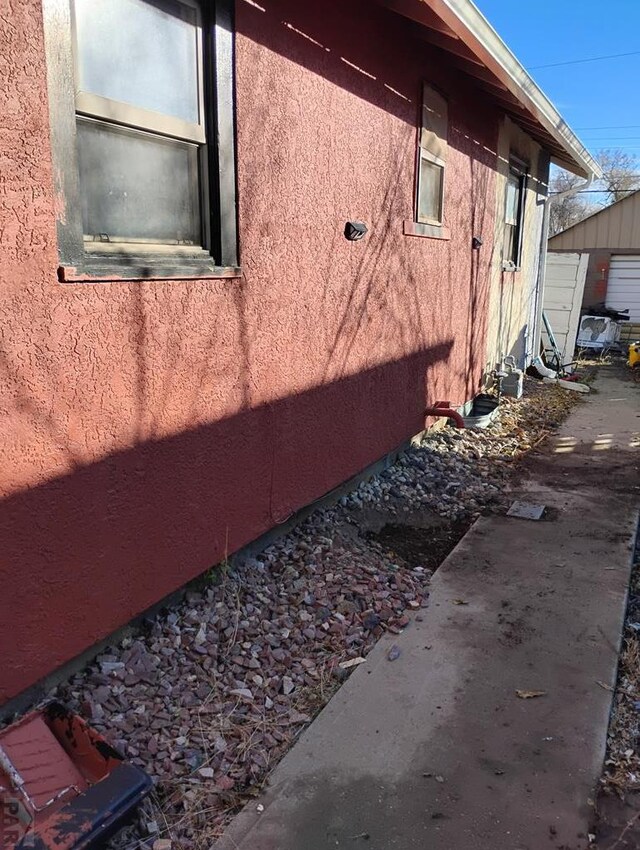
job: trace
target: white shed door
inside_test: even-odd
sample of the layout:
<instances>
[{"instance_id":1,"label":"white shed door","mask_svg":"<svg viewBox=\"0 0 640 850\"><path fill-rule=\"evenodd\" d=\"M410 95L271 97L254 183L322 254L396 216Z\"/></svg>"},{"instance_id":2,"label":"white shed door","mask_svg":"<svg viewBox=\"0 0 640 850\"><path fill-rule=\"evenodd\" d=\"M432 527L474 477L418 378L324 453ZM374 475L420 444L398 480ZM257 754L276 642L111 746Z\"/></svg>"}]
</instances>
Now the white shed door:
<instances>
[{"instance_id":1,"label":"white shed door","mask_svg":"<svg viewBox=\"0 0 640 850\"><path fill-rule=\"evenodd\" d=\"M640 324L640 255L613 255L611 259L608 279L606 299L606 307L617 310L629 309L630 321Z\"/></svg>"},{"instance_id":2,"label":"white shed door","mask_svg":"<svg viewBox=\"0 0 640 850\"><path fill-rule=\"evenodd\" d=\"M564 363L572 359L576 341L580 311L585 282L589 254L548 252L544 288L543 307L557 344L562 354ZM542 337L545 348L550 348L550 341L543 326Z\"/></svg>"}]
</instances>

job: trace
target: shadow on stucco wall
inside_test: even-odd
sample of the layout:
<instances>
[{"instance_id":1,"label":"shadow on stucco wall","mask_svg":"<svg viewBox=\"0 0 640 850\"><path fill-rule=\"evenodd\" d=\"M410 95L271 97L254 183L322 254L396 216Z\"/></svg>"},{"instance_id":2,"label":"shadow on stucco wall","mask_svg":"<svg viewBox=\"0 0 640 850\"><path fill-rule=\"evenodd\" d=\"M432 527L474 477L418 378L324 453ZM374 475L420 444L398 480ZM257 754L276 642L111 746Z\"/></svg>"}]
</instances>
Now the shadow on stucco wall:
<instances>
[{"instance_id":1,"label":"shadow on stucco wall","mask_svg":"<svg viewBox=\"0 0 640 850\"><path fill-rule=\"evenodd\" d=\"M0 502L0 537L2 544L0 567L0 643L3 653L0 693L2 703L265 531L381 456L381 446L393 447L425 426L422 412L429 372L437 363L446 363L452 347L449 342L344 379L164 439L150 440L86 466L77 461L72 473L12 495ZM141 394L149 375L141 368ZM400 409L410 411L405 417L388 414Z\"/></svg>"},{"instance_id":2,"label":"shadow on stucco wall","mask_svg":"<svg viewBox=\"0 0 640 850\"><path fill-rule=\"evenodd\" d=\"M348 5L339 0L301 4L294 0L236 0L236 27L238 33L314 73L403 120L407 120L407 104L415 104L409 121L413 125L417 110L415 106L417 90L407 88L407 80L413 77L411 52L402 49L402 45L408 41L415 45L417 40L408 21L390 11L363 0L353 0ZM420 46L426 58L434 54L423 41ZM366 37L357 38L359 32L366 33Z\"/></svg>"},{"instance_id":3,"label":"shadow on stucco wall","mask_svg":"<svg viewBox=\"0 0 640 850\"><path fill-rule=\"evenodd\" d=\"M489 248L493 232L492 198L497 124L492 107L453 97L448 176L450 242L403 237L402 218L412 218L419 89L424 76L446 82L436 56L410 39L403 19L362 0L329 4L238 0L238 112L241 279L230 281L160 281L68 286L53 284L54 249L43 259L36 279L16 287L0 365L7 385L8 463L2 479L6 498L0 502L0 642L4 655L0 684L0 703L99 640L160 599L380 457L424 427L424 405L450 396L456 404L475 391L484 339ZM346 218L364 215L372 226L365 241L347 244L341 232ZM486 244L477 259L470 251L475 228L481 229ZM379 128L377 135L357 120L363 114ZM317 144L312 130L332 121ZM353 38L364 20L369 28L366 39ZM320 76L337 89L317 88Z\"/></svg>"},{"instance_id":4,"label":"shadow on stucco wall","mask_svg":"<svg viewBox=\"0 0 640 850\"><path fill-rule=\"evenodd\" d=\"M236 0L241 97L237 108L241 149L245 141L242 130L250 114L261 133L250 138L256 161L241 163L241 233L256 231L267 252L278 240L277 224L299 243L299 253L287 255L287 270L320 292L314 306L317 325L316 345L323 350L323 380L334 380L352 371L356 363L380 350L398 349L403 353L450 336L457 347L448 372L436 377L435 394L467 398L476 393L484 358L490 269L493 241L498 115L490 104L477 105L477 94L460 73L446 69L442 54L417 38L413 24L395 13L364 1L302 4L289 0ZM447 164L445 217L452 234L450 242L403 237L402 221L414 217L415 166L422 83L425 79L451 92L449 145L455 154ZM365 242L345 247L338 222L350 217L365 219L370 229ZM342 91L376 107L376 115L388 116L374 128L359 122L355 98L344 99ZM267 168L280 189L274 206L253 190ZM270 97L275 91L288 107L284 121L274 128ZM250 64L260 83L250 85L241 68ZM325 191L317 198L313 181L321 170ZM294 161L298 173L293 181L280 180ZM483 251L472 252L472 236L483 235ZM286 207L289 193L299 202L295 213ZM308 198L312 196L318 208L309 211ZM304 264L312 257L314 276ZM322 140L318 153L315 127ZM255 260L247 250L249 269Z\"/></svg>"}]
</instances>

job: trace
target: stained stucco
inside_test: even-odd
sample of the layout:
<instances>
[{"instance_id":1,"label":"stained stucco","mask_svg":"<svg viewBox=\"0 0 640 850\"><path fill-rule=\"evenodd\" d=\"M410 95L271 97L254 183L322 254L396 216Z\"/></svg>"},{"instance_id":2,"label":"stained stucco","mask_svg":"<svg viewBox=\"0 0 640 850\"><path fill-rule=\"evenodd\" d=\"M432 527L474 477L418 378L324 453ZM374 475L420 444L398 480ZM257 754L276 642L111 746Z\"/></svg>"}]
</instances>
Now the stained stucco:
<instances>
[{"instance_id":1,"label":"stained stucco","mask_svg":"<svg viewBox=\"0 0 640 850\"><path fill-rule=\"evenodd\" d=\"M496 194L496 236L492 261L490 311L486 369L491 372L504 355L514 355L521 366L526 353L533 353L533 336L537 303L536 293L544 212L544 202L548 186L548 158L540 146L509 119L505 118L500 126L498 148ZM520 271L503 271L502 240L507 180L511 153L530 165L530 170L525 201L522 261Z\"/></svg>"},{"instance_id":2,"label":"stained stucco","mask_svg":"<svg viewBox=\"0 0 640 850\"><path fill-rule=\"evenodd\" d=\"M445 398L459 404L476 390L485 361L489 276L495 215L495 157L499 116L457 77L455 81L401 19L363 0L305 3L276 0L237 3L237 128L241 280L60 284L56 277L57 257L40 0L11 0L0 20L0 113L1 294L0 575L0 701L6 700L244 544L379 457L424 426L424 405ZM449 95L450 134L444 210L451 241L402 236L402 221L412 218L418 97L425 78ZM363 242L347 243L342 235L345 220L364 219L370 232ZM473 253L470 238L480 231L487 247Z\"/></svg>"}]
</instances>

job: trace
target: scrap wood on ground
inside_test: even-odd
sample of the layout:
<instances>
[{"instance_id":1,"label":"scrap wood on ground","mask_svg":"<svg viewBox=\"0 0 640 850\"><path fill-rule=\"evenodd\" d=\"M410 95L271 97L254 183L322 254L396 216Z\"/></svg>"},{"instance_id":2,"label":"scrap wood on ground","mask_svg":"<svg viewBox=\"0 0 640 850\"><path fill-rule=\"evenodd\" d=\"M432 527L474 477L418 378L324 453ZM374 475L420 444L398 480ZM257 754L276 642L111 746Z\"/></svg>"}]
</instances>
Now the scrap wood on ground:
<instances>
[{"instance_id":1,"label":"scrap wood on ground","mask_svg":"<svg viewBox=\"0 0 640 850\"><path fill-rule=\"evenodd\" d=\"M541 444L581 399L576 394L528 378L523 400L502 399L500 416L487 431L444 429L428 433L419 443L402 453L394 465L366 481L331 508L316 510L306 521L254 558L216 569L197 591L188 592L182 603L154 618L137 638L127 638L57 689L55 696L87 717L133 764L145 769L155 780L155 794L142 806L136 822L112 839L112 848L208 850L240 807L258 794L268 775L305 727L354 669L365 665L369 650L384 632L398 633L409 625L409 611L428 617L429 577L477 516L494 511L503 512L510 498L504 489L518 460ZM405 551L397 534L384 533L386 527L411 529L412 547ZM422 533L422 547L414 541Z\"/></svg>"}]
</instances>

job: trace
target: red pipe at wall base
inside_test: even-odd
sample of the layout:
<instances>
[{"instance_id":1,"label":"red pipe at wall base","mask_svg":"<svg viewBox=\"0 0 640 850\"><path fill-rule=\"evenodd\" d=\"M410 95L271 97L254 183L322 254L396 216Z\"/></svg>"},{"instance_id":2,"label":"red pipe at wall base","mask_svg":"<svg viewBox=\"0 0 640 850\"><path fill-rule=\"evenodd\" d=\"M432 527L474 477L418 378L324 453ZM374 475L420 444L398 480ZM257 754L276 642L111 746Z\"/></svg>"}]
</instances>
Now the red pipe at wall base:
<instances>
[{"instance_id":1,"label":"red pipe at wall base","mask_svg":"<svg viewBox=\"0 0 640 850\"><path fill-rule=\"evenodd\" d=\"M461 429L465 427L462 416L458 412L451 408L449 401L438 401L434 406L427 408L424 412L425 416L446 417L453 421L457 427Z\"/></svg>"}]
</instances>

